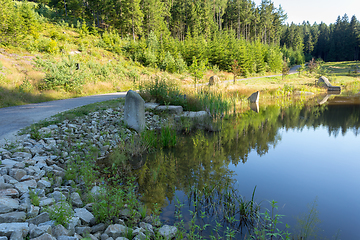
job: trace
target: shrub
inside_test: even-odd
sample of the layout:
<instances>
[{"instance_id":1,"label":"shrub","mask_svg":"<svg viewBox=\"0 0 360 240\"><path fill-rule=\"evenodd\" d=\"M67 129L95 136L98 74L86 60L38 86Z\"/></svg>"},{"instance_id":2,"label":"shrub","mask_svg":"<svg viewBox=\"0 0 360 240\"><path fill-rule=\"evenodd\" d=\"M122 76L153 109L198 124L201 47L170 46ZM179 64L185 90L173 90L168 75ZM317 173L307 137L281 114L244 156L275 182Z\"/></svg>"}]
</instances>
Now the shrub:
<instances>
[{"instance_id":1,"label":"shrub","mask_svg":"<svg viewBox=\"0 0 360 240\"><path fill-rule=\"evenodd\" d=\"M176 67L175 60L171 54L169 53L171 52L167 52L163 60L161 65L161 69L162 69L171 73L174 73L176 71Z\"/></svg>"}]
</instances>

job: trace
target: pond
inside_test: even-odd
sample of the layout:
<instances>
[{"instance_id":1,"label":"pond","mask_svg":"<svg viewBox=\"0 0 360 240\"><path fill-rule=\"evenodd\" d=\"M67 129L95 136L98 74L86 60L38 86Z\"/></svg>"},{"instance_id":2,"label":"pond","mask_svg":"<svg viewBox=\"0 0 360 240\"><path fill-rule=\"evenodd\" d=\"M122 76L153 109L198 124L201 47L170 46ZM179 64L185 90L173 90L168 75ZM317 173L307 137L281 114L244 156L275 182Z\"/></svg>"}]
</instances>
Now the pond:
<instances>
[{"instance_id":1,"label":"pond","mask_svg":"<svg viewBox=\"0 0 360 240\"><path fill-rule=\"evenodd\" d=\"M360 135L360 95L352 97L332 97L322 106L302 102L286 105L277 104L261 107L257 112L250 110L238 116L222 121L219 126L221 131L209 134L201 132L178 138L178 145L173 149L160 151L148 157L140 169L135 170L143 202L150 208L156 202L162 209L161 219L170 224L176 223L174 211L179 204L176 200L184 204L181 209L185 223L190 222L191 218L189 211L195 208L190 204L196 193L195 189L214 186L222 190L231 184L246 200L251 200L254 189L256 187L254 198L261 207L261 213L270 208L268 201L276 200L278 208L275 213L285 215L280 221L290 225L290 231L294 234L299 223L312 213L314 223L319 222L313 232L318 238L333 239L360 239L360 232L357 227L360 226ZM199 225L207 221L215 227L215 221L211 221L212 215L202 219L199 215L196 220ZM246 237L246 229L237 229L236 239ZM204 231L204 236L210 236L211 232ZM278 225L283 229L284 225Z\"/></svg>"}]
</instances>

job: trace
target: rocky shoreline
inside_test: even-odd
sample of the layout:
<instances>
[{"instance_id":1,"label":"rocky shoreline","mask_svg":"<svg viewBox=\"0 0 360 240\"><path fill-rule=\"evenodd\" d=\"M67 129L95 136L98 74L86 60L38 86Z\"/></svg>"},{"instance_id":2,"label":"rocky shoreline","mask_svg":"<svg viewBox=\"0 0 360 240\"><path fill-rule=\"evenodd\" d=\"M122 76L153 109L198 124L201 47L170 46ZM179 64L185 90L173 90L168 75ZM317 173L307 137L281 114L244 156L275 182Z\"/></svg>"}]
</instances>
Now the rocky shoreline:
<instances>
[{"instance_id":1,"label":"rocky shoreline","mask_svg":"<svg viewBox=\"0 0 360 240\"><path fill-rule=\"evenodd\" d=\"M96 147L99 151L99 158L103 158L111 152L121 140L128 138L137 133L123 127L123 104L116 108L110 108L92 113L75 119L71 121L65 120L60 123L50 125L37 130L38 141L32 139L30 134L25 134L16 142L8 143L0 149L0 240L7 239L15 240L20 239L55 239L68 240L85 238L90 239L112 239L116 240L135 239L155 239L157 235L169 239L174 238L177 231L177 227L165 225L160 227L153 223L153 218L149 216L137 220L132 229L128 229L125 223L128 217L125 210L113 223L97 222L94 216L91 202L85 205L82 200L82 196L76 191L83 183L79 181L65 180L66 164L75 156L84 156L88 149L82 148L75 150L77 146L82 145ZM56 207L63 209L64 200L69 204L72 216L66 227L50 219L49 208ZM145 111L146 127L151 130L159 128L166 120L150 111ZM39 203L34 205L31 198L31 194L35 194L39 199ZM97 191L95 186L93 191Z\"/></svg>"}]
</instances>

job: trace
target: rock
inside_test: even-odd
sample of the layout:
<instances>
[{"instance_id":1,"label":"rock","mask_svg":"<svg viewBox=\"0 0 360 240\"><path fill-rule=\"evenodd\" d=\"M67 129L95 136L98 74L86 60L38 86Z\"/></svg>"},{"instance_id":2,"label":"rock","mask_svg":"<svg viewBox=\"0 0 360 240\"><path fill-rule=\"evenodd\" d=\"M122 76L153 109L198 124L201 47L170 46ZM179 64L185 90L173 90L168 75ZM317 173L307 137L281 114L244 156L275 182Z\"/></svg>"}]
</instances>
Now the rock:
<instances>
[{"instance_id":1,"label":"rock","mask_svg":"<svg viewBox=\"0 0 360 240\"><path fill-rule=\"evenodd\" d=\"M1 236L5 236L10 237L12 233L17 231L21 231L23 237L24 237L28 234L29 230L29 224L27 223L1 223L0 226L0 234Z\"/></svg>"},{"instance_id":2,"label":"rock","mask_svg":"<svg viewBox=\"0 0 360 240\"><path fill-rule=\"evenodd\" d=\"M80 219L83 223L84 224L89 224L90 222L94 217L94 215L86 209L84 208L77 208L73 211L75 211L75 216L80 218Z\"/></svg>"},{"instance_id":3,"label":"rock","mask_svg":"<svg viewBox=\"0 0 360 240\"><path fill-rule=\"evenodd\" d=\"M79 208L83 206L83 203L80 196L77 192L73 192L72 194L71 192L70 198L72 205Z\"/></svg>"},{"instance_id":4,"label":"rock","mask_svg":"<svg viewBox=\"0 0 360 240\"><path fill-rule=\"evenodd\" d=\"M145 127L145 110L144 106L145 102L144 101L139 94L131 90L129 90L126 95L125 99L124 116L124 121L127 127L131 128L137 131L137 132L141 132Z\"/></svg>"},{"instance_id":5,"label":"rock","mask_svg":"<svg viewBox=\"0 0 360 240\"><path fill-rule=\"evenodd\" d=\"M219 77L216 75L212 76L209 78L209 84L208 82L209 86L212 86L216 84L216 83L220 83L221 82Z\"/></svg>"},{"instance_id":6,"label":"rock","mask_svg":"<svg viewBox=\"0 0 360 240\"><path fill-rule=\"evenodd\" d=\"M11 213L0 214L0 222L5 223L20 222L24 222L26 218L26 216L25 212L9 212Z\"/></svg>"},{"instance_id":7,"label":"rock","mask_svg":"<svg viewBox=\"0 0 360 240\"><path fill-rule=\"evenodd\" d=\"M0 195L4 196L8 196L13 198L17 198L19 197L19 193L16 189L10 188L12 189L4 189L0 190ZM13 186L10 184L9 184L9 185Z\"/></svg>"},{"instance_id":8,"label":"rock","mask_svg":"<svg viewBox=\"0 0 360 240\"><path fill-rule=\"evenodd\" d=\"M329 90L327 91L334 91L339 92L341 91L341 87L339 86L332 86L330 82L326 77L322 76L318 79L318 85L323 86Z\"/></svg>"},{"instance_id":9,"label":"rock","mask_svg":"<svg viewBox=\"0 0 360 240\"><path fill-rule=\"evenodd\" d=\"M68 230L62 225L60 224L52 228L52 235L57 238L60 236L68 236L69 234Z\"/></svg>"},{"instance_id":10,"label":"rock","mask_svg":"<svg viewBox=\"0 0 360 240\"><path fill-rule=\"evenodd\" d=\"M175 237L177 230L178 229L174 226L165 225L161 227L158 231L158 233L166 239L171 239Z\"/></svg>"},{"instance_id":11,"label":"rock","mask_svg":"<svg viewBox=\"0 0 360 240\"><path fill-rule=\"evenodd\" d=\"M146 103L144 104L145 110L153 110L161 104L155 103Z\"/></svg>"},{"instance_id":12,"label":"rock","mask_svg":"<svg viewBox=\"0 0 360 240\"><path fill-rule=\"evenodd\" d=\"M14 187L12 186L14 185L10 184L4 182L4 178L5 177L1 176L3 178L3 182L0 183L0 190L10 189Z\"/></svg>"},{"instance_id":13,"label":"rock","mask_svg":"<svg viewBox=\"0 0 360 240\"><path fill-rule=\"evenodd\" d=\"M30 205L29 209L28 207L27 218L32 218L36 217L39 213L40 209L40 207L32 205Z\"/></svg>"},{"instance_id":14,"label":"rock","mask_svg":"<svg viewBox=\"0 0 360 240\"><path fill-rule=\"evenodd\" d=\"M37 225L41 224L42 223L46 222L50 220L49 215L47 212L44 212L39 215L33 218L26 220L27 223L31 223Z\"/></svg>"},{"instance_id":15,"label":"rock","mask_svg":"<svg viewBox=\"0 0 360 240\"><path fill-rule=\"evenodd\" d=\"M95 225L91 227L91 233L95 233L100 231L104 231L106 229L106 225L104 223L100 223L100 224Z\"/></svg>"},{"instance_id":16,"label":"rock","mask_svg":"<svg viewBox=\"0 0 360 240\"><path fill-rule=\"evenodd\" d=\"M38 226L31 230L30 231L30 238L35 238L40 236L45 233L52 234L52 227L49 225L44 225L42 226Z\"/></svg>"},{"instance_id":17,"label":"rock","mask_svg":"<svg viewBox=\"0 0 360 240\"><path fill-rule=\"evenodd\" d=\"M97 197L101 195L104 190L105 189L103 189L99 186L94 186L91 190L91 194L95 197Z\"/></svg>"},{"instance_id":18,"label":"rock","mask_svg":"<svg viewBox=\"0 0 360 240\"><path fill-rule=\"evenodd\" d=\"M255 102L257 103L250 103L250 106L251 110L252 110L257 113L259 113L259 102Z\"/></svg>"},{"instance_id":19,"label":"rock","mask_svg":"<svg viewBox=\"0 0 360 240\"><path fill-rule=\"evenodd\" d=\"M108 226L104 233L108 235L108 236L114 238L112 239L117 239L115 238L126 236L128 229L127 231L127 227L124 226L119 224L113 224Z\"/></svg>"},{"instance_id":20,"label":"rock","mask_svg":"<svg viewBox=\"0 0 360 240\"><path fill-rule=\"evenodd\" d=\"M9 174L11 176L18 181L20 181L21 178L27 174L27 172L23 169L18 169L14 168L16 169L12 168L14 169L10 169Z\"/></svg>"},{"instance_id":21,"label":"rock","mask_svg":"<svg viewBox=\"0 0 360 240\"><path fill-rule=\"evenodd\" d=\"M170 114L174 114L178 115L183 113L183 108L182 106L178 106L169 105L165 106L158 106L155 110L155 111L162 112Z\"/></svg>"},{"instance_id":22,"label":"rock","mask_svg":"<svg viewBox=\"0 0 360 240\"><path fill-rule=\"evenodd\" d=\"M19 157L24 159L25 160L29 159L33 156L29 153L25 152L15 152L12 156L13 158L17 158Z\"/></svg>"},{"instance_id":23,"label":"rock","mask_svg":"<svg viewBox=\"0 0 360 240\"><path fill-rule=\"evenodd\" d=\"M19 182L17 184L16 182L15 187L20 193L21 194L27 193L29 190L29 188L35 189L37 186L37 182L34 180L27 180L29 181Z\"/></svg>"},{"instance_id":24,"label":"rock","mask_svg":"<svg viewBox=\"0 0 360 240\"><path fill-rule=\"evenodd\" d=\"M2 160L1 164L2 162L2 166L3 165L6 167L10 167L10 168L14 166L14 165L18 163L19 162L9 159L4 159L6 160Z\"/></svg>"},{"instance_id":25,"label":"rock","mask_svg":"<svg viewBox=\"0 0 360 240\"><path fill-rule=\"evenodd\" d=\"M152 225L148 223L140 222L139 227L140 225L140 228L144 229L144 232L148 235L154 236L154 232L153 227Z\"/></svg>"},{"instance_id":26,"label":"rock","mask_svg":"<svg viewBox=\"0 0 360 240\"><path fill-rule=\"evenodd\" d=\"M91 228L88 226L83 226L79 227L76 227L75 230L76 233L83 236L84 237L85 237L91 233Z\"/></svg>"},{"instance_id":27,"label":"rock","mask_svg":"<svg viewBox=\"0 0 360 240\"><path fill-rule=\"evenodd\" d=\"M55 201L55 202L59 202L64 201L66 200L66 196L61 192L59 191L55 191L51 194L50 194Z\"/></svg>"},{"instance_id":28,"label":"rock","mask_svg":"<svg viewBox=\"0 0 360 240\"><path fill-rule=\"evenodd\" d=\"M55 203L55 199L53 198L44 198L46 199L41 199L39 205L41 207L49 206L54 204Z\"/></svg>"},{"instance_id":29,"label":"rock","mask_svg":"<svg viewBox=\"0 0 360 240\"><path fill-rule=\"evenodd\" d=\"M19 207L19 201L17 199L13 199L9 197L5 196L0 196L0 214L5 213L7 213L18 209Z\"/></svg>"},{"instance_id":30,"label":"rock","mask_svg":"<svg viewBox=\"0 0 360 240\"><path fill-rule=\"evenodd\" d=\"M50 184L52 183L46 180L39 180L37 183L37 187L42 189L49 188L50 188L52 184Z\"/></svg>"},{"instance_id":31,"label":"rock","mask_svg":"<svg viewBox=\"0 0 360 240\"><path fill-rule=\"evenodd\" d=\"M23 232L21 230L17 230L13 232L10 237L10 240L23 240Z\"/></svg>"},{"instance_id":32,"label":"rock","mask_svg":"<svg viewBox=\"0 0 360 240\"><path fill-rule=\"evenodd\" d=\"M78 240L78 238L73 236L60 236L56 239L59 240Z\"/></svg>"},{"instance_id":33,"label":"rock","mask_svg":"<svg viewBox=\"0 0 360 240\"><path fill-rule=\"evenodd\" d=\"M57 239L48 233L45 233L40 236L36 238L31 239L33 240L57 240Z\"/></svg>"},{"instance_id":34,"label":"rock","mask_svg":"<svg viewBox=\"0 0 360 240\"><path fill-rule=\"evenodd\" d=\"M251 95L248 99L250 102L251 103L255 103L259 102L259 100L260 92L258 91L252 94Z\"/></svg>"},{"instance_id":35,"label":"rock","mask_svg":"<svg viewBox=\"0 0 360 240\"><path fill-rule=\"evenodd\" d=\"M69 222L67 228L68 232L69 230L69 235L71 236L75 234L75 228L81 224L80 218L78 217L72 217Z\"/></svg>"},{"instance_id":36,"label":"rock","mask_svg":"<svg viewBox=\"0 0 360 240\"><path fill-rule=\"evenodd\" d=\"M137 233L133 239L134 240L144 240L148 239L146 235L144 233L140 232L138 234Z\"/></svg>"}]
</instances>

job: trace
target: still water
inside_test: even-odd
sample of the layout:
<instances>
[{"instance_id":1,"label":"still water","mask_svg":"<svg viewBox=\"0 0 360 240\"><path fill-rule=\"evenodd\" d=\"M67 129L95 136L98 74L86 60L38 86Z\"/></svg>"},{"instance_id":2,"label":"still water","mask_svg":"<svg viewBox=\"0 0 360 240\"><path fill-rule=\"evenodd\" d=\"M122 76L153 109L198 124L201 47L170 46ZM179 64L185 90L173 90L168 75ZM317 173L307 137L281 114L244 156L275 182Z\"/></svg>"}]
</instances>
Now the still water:
<instances>
[{"instance_id":1,"label":"still water","mask_svg":"<svg viewBox=\"0 0 360 240\"><path fill-rule=\"evenodd\" d=\"M178 140L178 146L170 151L161 151L150 157L137 172L142 200L150 206L156 202L162 207L162 220L174 225L175 198L184 203L183 214L186 222L190 220L187 203L189 194L194 186L200 188L207 184L215 184L221 188L227 182L231 182L246 199L250 200L256 185L255 201L261 204L262 210L269 207L268 200L276 200L279 207L276 213L286 215L280 220L292 226L290 231L294 233L298 218L305 213L309 213L309 205L316 203L319 221L316 239L335 239L360 239L360 159L360 110L359 97L337 98L322 106L311 106L304 103L282 107L274 105L261 108L257 114L250 110L238 117L221 122L221 131L211 134L194 134ZM238 238L244 237L238 234Z\"/></svg>"}]
</instances>

